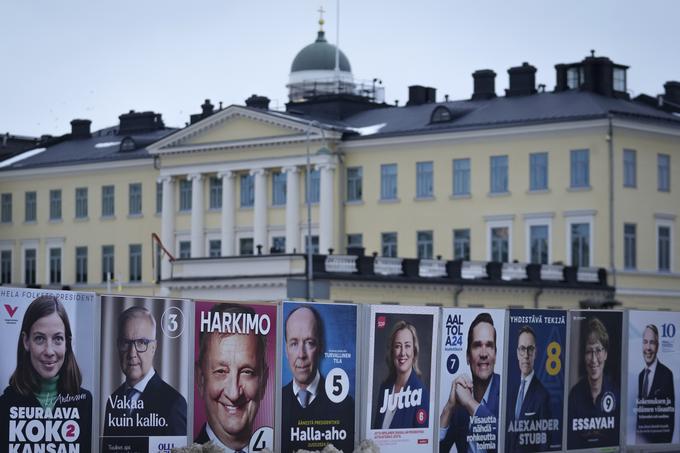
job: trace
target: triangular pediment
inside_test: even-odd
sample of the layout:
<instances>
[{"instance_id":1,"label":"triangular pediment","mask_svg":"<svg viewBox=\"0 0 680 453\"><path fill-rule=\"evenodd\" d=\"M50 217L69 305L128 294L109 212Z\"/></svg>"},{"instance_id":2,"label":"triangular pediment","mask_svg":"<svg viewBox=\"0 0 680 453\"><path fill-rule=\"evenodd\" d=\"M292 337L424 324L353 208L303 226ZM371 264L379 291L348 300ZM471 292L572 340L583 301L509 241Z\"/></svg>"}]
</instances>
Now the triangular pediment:
<instances>
[{"instance_id":1,"label":"triangular pediment","mask_svg":"<svg viewBox=\"0 0 680 453\"><path fill-rule=\"evenodd\" d=\"M294 130L275 124L262 122L255 119L241 116L232 116L224 121L193 136L189 137L181 143L185 145L194 144L201 144L238 141L293 135L299 134L299 131Z\"/></svg>"}]
</instances>

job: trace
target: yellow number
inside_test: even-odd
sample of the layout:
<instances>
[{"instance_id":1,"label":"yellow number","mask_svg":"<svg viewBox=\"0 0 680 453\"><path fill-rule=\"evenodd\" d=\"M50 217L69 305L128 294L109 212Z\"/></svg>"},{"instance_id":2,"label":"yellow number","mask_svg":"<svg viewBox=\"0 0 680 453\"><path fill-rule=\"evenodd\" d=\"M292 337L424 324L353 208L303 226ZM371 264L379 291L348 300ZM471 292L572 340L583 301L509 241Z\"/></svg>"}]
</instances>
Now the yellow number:
<instances>
[{"instance_id":1,"label":"yellow number","mask_svg":"<svg viewBox=\"0 0 680 453\"><path fill-rule=\"evenodd\" d=\"M561 345L557 342L553 341L548 345L547 349L547 353L546 370L550 376L555 376L560 372L561 368L561 362L560 358L561 352Z\"/></svg>"}]
</instances>

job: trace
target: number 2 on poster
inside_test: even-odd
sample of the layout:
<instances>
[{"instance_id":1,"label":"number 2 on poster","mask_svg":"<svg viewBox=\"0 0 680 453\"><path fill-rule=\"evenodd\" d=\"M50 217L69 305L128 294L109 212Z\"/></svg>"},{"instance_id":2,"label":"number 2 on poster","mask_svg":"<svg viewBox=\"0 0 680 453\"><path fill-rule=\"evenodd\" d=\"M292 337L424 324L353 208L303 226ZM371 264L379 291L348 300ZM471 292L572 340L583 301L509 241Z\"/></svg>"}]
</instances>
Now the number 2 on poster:
<instances>
[{"instance_id":1,"label":"number 2 on poster","mask_svg":"<svg viewBox=\"0 0 680 453\"><path fill-rule=\"evenodd\" d=\"M547 355L546 366L546 370L550 376L555 376L560 372L561 368L561 362L560 358L561 352L561 347L559 343L553 340L548 346L546 351Z\"/></svg>"},{"instance_id":2,"label":"number 2 on poster","mask_svg":"<svg viewBox=\"0 0 680 453\"><path fill-rule=\"evenodd\" d=\"M332 368L327 375L325 383L325 390L329 400L334 403L338 403L344 400L347 396L349 392L349 379L347 374L342 368Z\"/></svg>"}]
</instances>

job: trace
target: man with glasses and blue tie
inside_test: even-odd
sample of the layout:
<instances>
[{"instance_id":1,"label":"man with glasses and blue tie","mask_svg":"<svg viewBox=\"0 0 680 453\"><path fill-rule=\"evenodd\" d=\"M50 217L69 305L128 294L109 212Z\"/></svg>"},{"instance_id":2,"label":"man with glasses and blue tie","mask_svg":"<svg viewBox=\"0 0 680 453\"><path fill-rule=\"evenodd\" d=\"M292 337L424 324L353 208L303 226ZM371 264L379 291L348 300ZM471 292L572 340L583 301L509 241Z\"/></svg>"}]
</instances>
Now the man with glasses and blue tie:
<instances>
[{"instance_id":1,"label":"man with glasses and blue tie","mask_svg":"<svg viewBox=\"0 0 680 453\"><path fill-rule=\"evenodd\" d=\"M125 381L107 398L103 436L186 436L187 404L185 398L157 374L153 367L153 361L157 346L156 341L156 321L148 309L140 306L132 306L119 315L117 347L121 370L125 376ZM108 444L105 439L104 448Z\"/></svg>"},{"instance_id":2,"label":"man with glasses and blue tie","mask_svg":"<svg viewBox=\"0 0 680 453\"><path fill-rule=\"evenodd\" d=\"M534 372L534 363L537 355L536 338L534 330L530 326L526 325L519 329L517 344L517 356L520 373L520 382L516 389L510 391L509 396L508 414L509 424L513 429L508 428L506 440L506 452L538 452L547 450L548 436L536 431L523 433L519 428L523 425L531 426L531 423L516 423L520 421L534 421L550 419L549 394ZM514 413L509 412L514 409Z\"/></svg>"}]
</instances>

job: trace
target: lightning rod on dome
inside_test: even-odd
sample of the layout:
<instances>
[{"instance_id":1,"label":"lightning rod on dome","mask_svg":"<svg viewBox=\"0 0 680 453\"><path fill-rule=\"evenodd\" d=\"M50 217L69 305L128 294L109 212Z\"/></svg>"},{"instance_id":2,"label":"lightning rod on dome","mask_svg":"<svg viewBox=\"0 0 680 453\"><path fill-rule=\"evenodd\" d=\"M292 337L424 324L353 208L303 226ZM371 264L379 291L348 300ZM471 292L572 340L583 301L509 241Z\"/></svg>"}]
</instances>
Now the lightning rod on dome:
<instances>
[{"instance_id":1,"label":"lightning rod on dome","mask_svg":"<svg viewBox=\"0 0 680 453\"><path fill-rule=\"evenodd\" d=\"M340 81L339 55L340 51L339 36L340 25L339 27L340 11L340 0L336 0L336 38L335 61L335 75L338 82Z\"/></svg>"}]
</instances>

